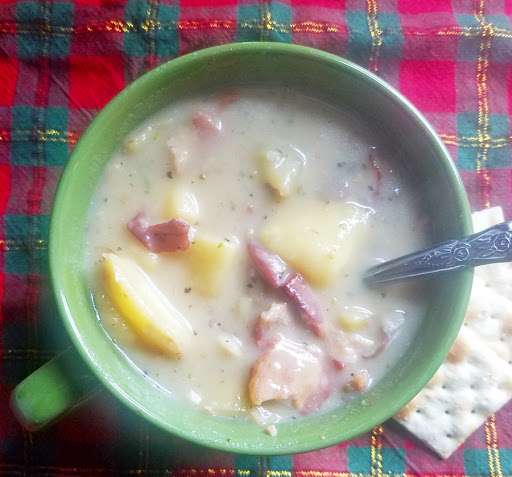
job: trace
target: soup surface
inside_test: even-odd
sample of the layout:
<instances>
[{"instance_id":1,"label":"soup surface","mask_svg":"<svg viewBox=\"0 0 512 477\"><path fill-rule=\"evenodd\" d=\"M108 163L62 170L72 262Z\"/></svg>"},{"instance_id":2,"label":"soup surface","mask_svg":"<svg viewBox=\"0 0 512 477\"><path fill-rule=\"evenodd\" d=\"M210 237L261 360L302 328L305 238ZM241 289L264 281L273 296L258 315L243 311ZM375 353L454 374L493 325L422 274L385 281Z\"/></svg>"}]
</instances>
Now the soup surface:
<instances>
[{"instance_id":1,"label":"soup surface","mask_svg":"<svg viewBox=\"0 0 512 477\"><path fill-rule=\"evenodd\" d=\"M107 166L91 206L87 232L85 262L98 319L117 347L147 378L170 393L212 414L252 419L273 431L272 423L340 405L385 378L387 368L400 359L418 329L426 305L416 285L402 284L373 290L362 283L362 272L380 259L389 259L427 245L427 219L406 177L397 172L397 162L376 131L369 130L354 115L285 89L226 91L204 98L186 99L152 118L135 131Z\"/></svg>"}]
</instances>

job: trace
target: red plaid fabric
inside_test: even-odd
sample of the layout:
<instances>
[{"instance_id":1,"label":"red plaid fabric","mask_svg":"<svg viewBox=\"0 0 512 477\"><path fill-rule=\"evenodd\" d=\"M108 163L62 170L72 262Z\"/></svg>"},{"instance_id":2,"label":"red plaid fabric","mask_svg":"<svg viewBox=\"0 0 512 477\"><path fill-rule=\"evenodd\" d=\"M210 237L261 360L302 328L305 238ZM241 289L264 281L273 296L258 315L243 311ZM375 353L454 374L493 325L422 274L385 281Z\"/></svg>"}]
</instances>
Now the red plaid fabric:
<instances>
[{"instance_id":1,"label":"red plaid fabric","mask_svg":"<svg viewBox=\"0 0 512 477\"><path fill-rule=\"evenodd\" d=\"M47 256L48 219L57 181L74 145L93 117L123 87L160 63L200 48L237 41L268 41L291 42L325 50L359 63L394 85L425 114L449 149L463 179L473 210L501 204L508 220L512 219L511 133L512 93L512 2L508 0L221 0L212 3L206 0L108 0L40 1L1 1L0 12L0 474L60 476L132 475L313 477L389 475L394 476L449 476L512 475L512 404L507 405L478 429L450 459L443 461L394 423L390 421L351 441L321 451L295 456L267 457L236 456L199 447L164 434L124 408L105 392L99 395L80 410L48 430L33 435L21 428L9 409L9 396L15 385L36 368L69 345L56 314L48 279Z\"/></svg>"}]
</instances>

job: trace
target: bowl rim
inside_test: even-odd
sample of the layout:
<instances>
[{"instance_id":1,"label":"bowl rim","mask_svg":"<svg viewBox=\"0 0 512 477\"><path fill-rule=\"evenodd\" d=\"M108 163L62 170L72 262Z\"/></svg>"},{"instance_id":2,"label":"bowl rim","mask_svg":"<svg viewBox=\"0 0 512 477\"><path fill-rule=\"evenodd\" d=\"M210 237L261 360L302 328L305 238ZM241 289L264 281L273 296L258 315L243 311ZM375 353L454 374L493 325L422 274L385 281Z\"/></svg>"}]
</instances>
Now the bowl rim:
<instances>
[{"instance_id":1,"label":"bowl rim","mask_svg":"<svg viewBox=\"0 0 512 477\"><path fill-rule=\"evenodd\" d=\"M292 454L316 450L340 443L361 434L380 424L400 409L402 405L396 405L392 412L377 413L361 428L355 428L349 437L341 439L332 436L312 442L291 444L287 447L275 446L270 438L266 447L252 448L217 439L208 439L201 435L185 431L167 422L163 422L149 410L133 399L119 386L105 375L101 365L90 351L74 321L63 290L62 273L58 266L59 245L60 239L57 235L59 221L66 220L62 216L62 205L66 196L65 185L74 172L77 165L76 157L91 138L97 125L114 109L154 77L167 74L178 66L195 62L200 63L217 55L228 55L233 53L266 51L306 57L315 61L331 63L335 68L346 69L370 82L382 93L388 96L411 114L429 137L439 155L446 159L442 162L450 174L451 180L459 192L460 219L463 227L470 233L472 228L469 204L462 181L448 151L431 125L413 104L394 88L381 78L359 65L336 55L320 50L293 44L266 42L242 42L211 47L175 58L159 66L140 77L127 86L106 105L90 123L77 143L65 167L59 182L55 196L50 219L49 246L50 277L59 313L74 347L106 388L134 412L143 416L158 427L195 443L228 452L261 455L275 455ZM472 271L461 277L460 296L457 306L460 328L469 297L472 279ZM419 380L425 385L440 365L442 361L427 364ZM458 332L455 326L451 334L445 342L440 353L446 356ZM404 398L406 405L421 388L409 391Z\"/></svg>"}]
</instances>

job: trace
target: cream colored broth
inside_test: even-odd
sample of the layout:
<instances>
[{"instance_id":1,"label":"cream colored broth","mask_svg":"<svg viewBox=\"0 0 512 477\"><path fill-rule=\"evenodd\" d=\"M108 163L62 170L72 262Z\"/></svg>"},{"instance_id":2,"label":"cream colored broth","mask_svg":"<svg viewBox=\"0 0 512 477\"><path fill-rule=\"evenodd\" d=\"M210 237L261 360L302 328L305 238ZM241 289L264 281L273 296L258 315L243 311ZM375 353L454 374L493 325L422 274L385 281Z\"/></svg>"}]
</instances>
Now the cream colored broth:
<instances>
[{"instance_id":1,"label":"cream colored broth","mask_svg":"<svg viewBox=\"0 0 512 477\"><path fill-rule=\"evenodd\" d=\"M362 376L362 391L384 377L389 366L399 360L419 325L425 305L416 286L403 284L376 290L367 288L361 281L361 272L378 259L388 259L426 245L424 215L405 179L395 172L392 158L380 138L351 115L287 90L243 90L229 102L222 95L182 101L144 123L110 161L91 205L85 261L90 278L91 291L103 328L129 360L158 386L208 412L231 417L249 417L266 424L305 413L288 400L252 404L247 391L251 370L256 360L267 352L268 346L254 343L258 317L273 303L286 303L291 323L270 327L271 341L278 336L298 345L305 343L325 354L324 383L331 393L321 409L336 406L361 392L354 388L354 376ZM336 204L356 203L366 215L366 233L351 246L350 258L331 284L311 287L323 313L325 337L320 337L299 319L296 305L279 289L271 289L246 254L247 237L258 237L268 222L280 220L282 207L299 207L313 200ZM111 302L103 277L103 254L110 251L134 259L195 330L190 348L177 359L157 352L142 343ZM195 197L200 215L191 223L194 234L206 233L219 238L219 244L238 247L237 260L223 276L224 283L212 296L203 296L188 268L186 252L151 253L127 229L127 224L138 212L144 212L152 225L173 219L165 214L170 192L177 184ZM262 176L261 151L279 151L304 163L293 190L287 198L279 198ZM216 130L205 135L191 120L198 111L206 112ZM382 176L380 182L369 158L374 157ZM382 351L383 332L390 339Z\"/></svg>"}]
</instances>

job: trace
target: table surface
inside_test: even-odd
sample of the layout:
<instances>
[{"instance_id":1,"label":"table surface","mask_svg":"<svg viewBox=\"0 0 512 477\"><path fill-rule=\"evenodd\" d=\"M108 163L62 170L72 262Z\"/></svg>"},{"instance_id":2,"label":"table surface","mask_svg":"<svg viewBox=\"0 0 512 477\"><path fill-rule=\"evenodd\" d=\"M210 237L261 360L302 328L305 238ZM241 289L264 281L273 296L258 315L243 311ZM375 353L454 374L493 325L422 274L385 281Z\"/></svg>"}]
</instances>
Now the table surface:
<instances>
[{"instance_id":1,"label":"table surface","mask_svg":"<svg viewBox=\"0 0 512 477\"><path fill-rule=\"evenodd\" d=\"M277 457L238 456L206 449L163 434L116 402L112 396L104 391L75 413L43 432L32 434L20 427L9 409L9 395L19 381L70 344L58 319L49 286L47 251L49 215L58 178L78 138L101 107L130 82L162 62L205 47L237 41L291 42L329 51L360 64L395 86L424 113L448 148L461 174L473 211L501 204L507 219L512 220L511 183L512 41L512 0L284 0L280 1L234 0L157 0L122 2L117 0L43 1L0 2L0 475L104 475L285 476L322 477L327 476L512 475L512 407L510 403L486 421L449 460L442 460L393 422L387 422L352 441L309 454Z\"/></svg>"}]
</instances>

